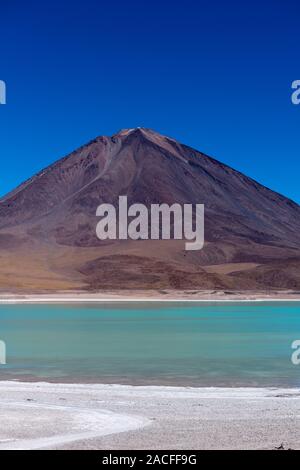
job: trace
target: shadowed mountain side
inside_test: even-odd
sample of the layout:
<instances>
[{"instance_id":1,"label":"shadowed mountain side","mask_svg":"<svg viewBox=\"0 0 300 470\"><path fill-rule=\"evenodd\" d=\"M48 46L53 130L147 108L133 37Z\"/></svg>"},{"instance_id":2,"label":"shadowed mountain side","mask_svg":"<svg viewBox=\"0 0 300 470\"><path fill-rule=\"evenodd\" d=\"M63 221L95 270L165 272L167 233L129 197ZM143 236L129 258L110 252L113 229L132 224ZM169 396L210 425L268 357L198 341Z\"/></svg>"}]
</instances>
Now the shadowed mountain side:
<instances>
[{"instance_id":1,"label":"shadowed mountain side","mask_svg":"<svg viewBox=\"0 0 300 470\"><path fill-rule=\"evenodd\" d=\"M31 288L41 289L84 288L91 289L120 288L229 289L285 288L298 289L300 249L300 207L292 201L268 189L242 174L223 164L174 140L147 129L123 130L112 137L100 137L45 169L0 200L0 257L7 262L0 267L0 278L3 288L29 288L25 273L20 275L20 268L17 257L30 265ZM117 206L119 195L128 195L128 204L143 203L148 207L153 203L205 204L205 245L202 251L186 252L182 241L99 241L96 236L96 210L100 203L111 203ZM229 272L219 266L234 264L237 268ZM41 274L45 281L41 288ZM243 263L243 270L238 269Z\"/></svg>"}]
</instances>

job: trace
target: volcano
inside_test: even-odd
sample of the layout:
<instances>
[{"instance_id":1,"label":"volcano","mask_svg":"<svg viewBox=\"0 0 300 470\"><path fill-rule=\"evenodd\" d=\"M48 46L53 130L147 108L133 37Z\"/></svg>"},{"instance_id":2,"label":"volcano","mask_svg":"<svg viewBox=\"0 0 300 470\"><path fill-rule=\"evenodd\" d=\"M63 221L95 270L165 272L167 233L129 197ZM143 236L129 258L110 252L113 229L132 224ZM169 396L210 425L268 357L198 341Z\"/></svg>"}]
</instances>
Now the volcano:
<instances>
[{"instance_id":1,"label":"volcano","mask_svg":"<svg viewBox=\"0 0 300 470\"><path fill-rule=\"evenodd\" d=\"M78 289L92 291L134 289L210 289L247 290L300 289L300 206L289 199L267 188L228 166L171 138L145 128L124 129L111 137L101 136L35 175L0 200L0 286L3 291L40 292ZM201 251L186 252L182 240L99 240L96 235L96 208L103 203L117 204L120 195L127 195L128 204L141 203L147 206L154 204L205 204L205 244Z\"/></svg>"}]
</instances>

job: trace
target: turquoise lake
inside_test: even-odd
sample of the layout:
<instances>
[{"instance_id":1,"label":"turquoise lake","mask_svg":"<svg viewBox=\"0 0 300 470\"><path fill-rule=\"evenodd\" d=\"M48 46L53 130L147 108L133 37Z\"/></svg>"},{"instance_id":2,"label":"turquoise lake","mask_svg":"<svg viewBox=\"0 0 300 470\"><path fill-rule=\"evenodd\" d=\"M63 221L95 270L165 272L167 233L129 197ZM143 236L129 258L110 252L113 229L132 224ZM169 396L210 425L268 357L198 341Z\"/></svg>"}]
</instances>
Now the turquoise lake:
<instances>
[{"instance_id":1,"label":"turquoise lake","mask_svg":"<svg viewBox=\"0 0 300 470\"><path fill-rule=\"evenodd\" d=\"M294 340L300 339L300 302L249 302L243 303L160 304L110 305L83 304L67 305L0 305L0 339L5 341L7 349L7 365L0 365L0 379L43 380L74 382L90 382L206 386L300 386L300 366L293 365L291 361L292 350L291 345Z\"/></svg>"}]
</instances>

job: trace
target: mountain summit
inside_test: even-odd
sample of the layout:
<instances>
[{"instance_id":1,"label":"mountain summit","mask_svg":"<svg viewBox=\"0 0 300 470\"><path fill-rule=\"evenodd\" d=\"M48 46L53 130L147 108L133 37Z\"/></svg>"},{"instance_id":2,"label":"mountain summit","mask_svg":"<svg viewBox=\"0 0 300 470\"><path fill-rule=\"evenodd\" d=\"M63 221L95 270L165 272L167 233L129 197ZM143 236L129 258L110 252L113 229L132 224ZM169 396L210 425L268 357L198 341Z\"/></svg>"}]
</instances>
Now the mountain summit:
<instances>
[{"instance_id":1,"label":"mountain summit","mask_svg":"<svg viewBox=\"0 0 300 470\"><path fill-rule=\"evenodd\" d=\"M43 290L79 288L88 289L156 288L197 289L300 289L300 207L292 201L274 192L226 165L173 139L146 128L122 129L112 137L102 136L97 138L35 175L0 200L0 252L2 259L0 274L3 289ZM205 245L203 251L186 253L183 241L173 240L99 241L96 236L96 209L102 202L117 205L119 195L127 195L129 204L142 203L148 206L154 203L205 204Z\"/></svg>"}]
</instances>

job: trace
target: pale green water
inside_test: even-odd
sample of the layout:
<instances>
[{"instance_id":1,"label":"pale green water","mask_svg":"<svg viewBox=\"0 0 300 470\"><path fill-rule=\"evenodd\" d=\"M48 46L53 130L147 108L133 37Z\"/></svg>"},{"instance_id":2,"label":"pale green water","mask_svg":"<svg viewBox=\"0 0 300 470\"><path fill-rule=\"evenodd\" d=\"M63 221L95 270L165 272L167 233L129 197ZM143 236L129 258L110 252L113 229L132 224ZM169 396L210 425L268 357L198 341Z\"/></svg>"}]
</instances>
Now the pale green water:
<instances>
[{"instance_id":1,"label":"pale green water","mask_svg":"<svg viewBox=\"0 0 300 470\"><path fill-rule=\"evenodd\" d=\"M94 305L51 305L0 306L0 338L7 343L7 366L0 366L0 379L24 378L42 380L108 382L113 383L232 386L300 386L300 367L291 364L291 343L296 339L300 339L300 303L206 303L199 305L149 305L101 307Z\"/></svg>"}]
</instances>

